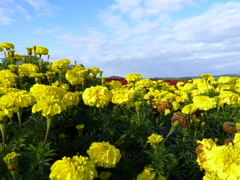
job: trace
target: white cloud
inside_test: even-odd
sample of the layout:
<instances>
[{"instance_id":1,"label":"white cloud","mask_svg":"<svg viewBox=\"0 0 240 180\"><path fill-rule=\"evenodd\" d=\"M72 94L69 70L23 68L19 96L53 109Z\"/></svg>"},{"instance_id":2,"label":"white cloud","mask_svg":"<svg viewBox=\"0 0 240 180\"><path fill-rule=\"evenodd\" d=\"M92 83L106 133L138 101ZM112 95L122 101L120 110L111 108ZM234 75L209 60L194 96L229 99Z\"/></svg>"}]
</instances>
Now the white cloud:
<instances>
[{"instance_id":1,"label":"white cloud","mask_svg":"<svg viewBox=\"0 0 240 180\"><path fill-rule=\"evenodd\" d=\"M123 76L125 72L131 73L131 71L142 73L145 76L159 76L159 72L163 76L181 76L187 72L191 75L211 72L218 74L224 67L229 68L229 72L237 71L237 67L230 65L239 61L240 33L240 3L234 2L216 4L207 11L197 16L183 20L179 19L176 23L171 17L166 14L160 14L164 6L165 12L169 12L168 7L173 7L172 13L180 10L187 6L194 6L195 4L190 0L176 0L162 1L144 0L146 1L136 0L131 1L123 0L116 0L117 4L111 6L104 11L100 11L100 19L103 24L108 27L108 32L101 32L96 29L91 31L85 36L77 34L71 33L60 34L55 36L56 40L63 45L72 47L76 53L76 56L72 55L71 58L79 60L79 62L98 66L107 70L110 75L117 75L116 72ZM147 13L142 16L140 12L144 12L152 10L152 13ZM225 59L228 62L222 63ZM158 6L157 2L162 4ZM150 72L144 72L148 69Z\"/></svg>"},{"instance_id":2,"label":"white cloud","mask_svg":"<svg viewBox=\"0 0 240 180\"><path fill-rule=\"evenodd\" d=\"M185 42L198 41L212 42L215 41L223 41L229 38L232 38L236 36L240 36L240 20L239 22L240 16L240 3L232 2L224 4L218 4L214 6L212 10L208 11L202 15L185 20L183 20L173 25L173 32L176 40Z\"/></svg>"},{"instance_id":3,"label":"white cloud","mask_svg":"<svg viewBox=\"0 0 240 180\"><path fill-rule=\"evenodd\" d=\"M37 16L48 15L46 16L51 16L55 15L55 11L61 8L58 7L53 5L52 5L45 0L24 0L28 3L37 11Z\"/></svg>"},{"instance_id":4,"label":"white cloud","mask_svg":"<svg viewBox=\"0 0 240 180\"><path fill-rule=\"evenodd\" d=\"M12 13L12 12L6 9L0 7L0 24L3 25L10 25L12 24L17 20L11 17Z\"/></svg>"},{"instance_id":5,"label":"white cloud","mask_svg":"<svg viewBox=\"0 0 240 180\"><path fill-rule=\"evenodd\" d=\"M144 3L147 8L155 9L159 12L161 12L172 13L180 10L187 6L192 6L196 4L191 0L145 0Z\"/></svg>"},{"instance_id":6,"label":"white cloud","mask_svg":"<svg viewBox=\"0 0 240 180\"><path fill-rule=\"evenodd\" d=\"M33 31L34 34L44 35L53 34L51 33L56 33L61 30L63 30L63 28L61 27L55 27L57 26L52 27L51 25L46 25L45 27L41 27L37 28L34 30Z\"/></svg>"}]
</instances>

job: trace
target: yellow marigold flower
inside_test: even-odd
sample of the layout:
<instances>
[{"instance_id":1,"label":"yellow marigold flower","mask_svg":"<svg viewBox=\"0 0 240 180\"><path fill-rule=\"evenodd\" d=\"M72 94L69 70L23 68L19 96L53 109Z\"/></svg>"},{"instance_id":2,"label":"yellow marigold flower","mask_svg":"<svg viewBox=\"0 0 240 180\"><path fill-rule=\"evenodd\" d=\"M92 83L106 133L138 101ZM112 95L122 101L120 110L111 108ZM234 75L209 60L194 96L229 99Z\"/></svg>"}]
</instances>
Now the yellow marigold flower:
<instances>
[{"instance_id":1,"label":"yellow marigold flower","mask_svg":"<svg viewBox=\"0 0 240 180\"><path fill-rule=\"evenodd\" d=\"M142 79L141 75L138 73L131 73L133 74L129 74L125 76L125 79L129 82L127 83L133 82L140 81L138 80Z\"/></svg>"},{"instance_id":2,"label":"yellow marigold flower","mask_svg":"<svg viewBox=\"0 0 240 180\"><path fill-rule=\"evenodd\" d=\"M74 106L78 105L79 101L79 97L78 94L74 93L75 92L71 92L67 91L69 92L65 92L65 94L62 100L62 101L66 107L70 109L71 108Z\"/></svg>"},{"instance_id":3,"label":"yellow marigold flower","mask_svg":"<svg viewBox=\"0 0 240 180\"><path fill-rule=\"evenodd\" d=\"M97 172L95 168L95 163L87 158L89 157L79 156L73 156L73 158L65 157L62 158L62 160L57 160L51 167L51 172L49 176L50 179L53 180L92 180L97 177Z\"/></svg>"},{"instance_id":4,"label":"yellow marigold flower","mask_svg":"<svg viewBox=\"0 0 240 180\"><path fill-rule=\"evenodd\" d=\"M98 177L102 180L108 180L110 178L111 174L112 173L108 171L104 171L100 173Z\"/></svg>"},{"instance_id":5,"label":"yellow marigold flower","mask_svg":"<svg viewBox=\"0 0 240 180\"><path fill-rule=\"evenodd\" d=\"M19 107L24 108L24 107L28 107L32 106L35 102L36 101L35 98L32 93L30 93L25 90L20 90L22 91L14 92L10 92L3 96L10 99L9 100L11 99L13 102L13 106L17 109L19 109Z\"/></svg>"},{"instance_id":6,"label":"yellow marigold flower","mask_svg":"<svg viewBox=\"0 0 240 180\"><path fill-rule=\"evenodd\" d=\"M80 85L84 82L84 78L76 72L71 70L67 71L67 72L65 76L66 80L72 84L73 85Z\"/></svg>"},{"instance_id":7,"label":"yellow marigold flower","mask_svg":"<svg viewBox=\"0 0 240 180\"><path fill-rule=\"evenodd\" d=\"M203 179L204 180L220 180L217 174L217 173L210 171L212 172L206 171L204 176Z\"/></svg>"},{"instance_id":8,"label":"yellow marigold flower","mask_svg":"<svg viewBox=\"0 0 240 180\"><path fill-rule=\"evenodd\" d=\"M240 179L240 170L239 172L240 166L240 149L234 146L230 143L228 146L224 145L220 146L216 146L212 147L213 148L204 155L205 161L202 166L206 171L214 172L218 175L219 179Z\"/></svg>"},{"instance_id":9,"label":"yellow marigold flower","mask_svg":"<svg viewBox=\"0 0 240 180\"><path fill-rule=\"evenodd\" d=\"M32 108L32 112L35 113L39 111L41 111L43 116L48 117L52 117L57 114L59 114L63 111L66 110L66 106L61 101L54 99L42 99L38 101L37 102Z\"/></svg>"},{"instance_id":10,"label":"yellow marigold flower","mask_svg":"<svg viewBox=\"0 0 240 180\"><path fill-rule=\"evenodd\" d=\"M52 82L51 86L54 86L62 89L66 91L70 88L69 87L68 84L57 81L53 83Z\"/></svg>"},{"instance_id":11,"label":"yellow marigold flower","mask_svg":"<svg viewBox=\"0 0 240 180\"><path fill-rule=\"evenodd\" d=\"M230 77L226 76L227 77L221 76L223 77L219 77L218 82L219 83L226 84L230 82Z\"/></svg>"},{"instance_id":12,"label":"yellow marigold flower","mask_svg":"<svg viewBox=\"0 0 240 180\"><path fill-rule=\"evenodd\" d=\"M97 67L92 67L88 68L89 73L92 73L95 78L99 72L100 74L100 69Z\"/></svg>"},{"instance_id":13,"label":"yellow marigold flower","mask_svg":"<svg viewBox=\"0 0 240 180\"><path fill-rule=\"evenodd\" d=\"M72 66L71 69L71 70L78 71L84 70L87 69L82 66L83 65L78 65L76 64Z\"/></svg>"},{"instance_id":14,"label":"yellow marigold flower","mask_svg":"<svg viewBox=\"0 0 240 180\"><path fill-rule=\"evenodd\" d=\"M210 74L202 74L202 78L205 80L212 80L213 76Z\"/></svg>"},{"instance_id":15,"label":"yellow marigold flower","mask_svg":"<svg viewBox=\"0 0 240 180\"><path fill-rule=\"evenodd\" d=\"M11 71L16 73L17 71L18 73L18 69L19 65L10 64L9 66L8 64L8 67Z\"/></svg>"},{"instance_id":16,"label":"yellow marigold flower","mask_svg":"<svg viewBox=\"0 0 240 180\"><path fill-rule=\"evenodd\" d=\"M10 49L14 49L15 48L13 44L8 42L2 42L0 45L1 47L7 49L5 50Z\"/></svg>"},{"instance_id":17,"label":"yellow marigold flower","mask_svg":"<svg viewBox=\"0 0 240 180\"><path fill-rule=\"evenodd\" d=\"M240 133L235 133L233 143L235 144L233 145L240 149ZM236 123L237 129L240 124L238 123Z\"/></svg>"},{"instance_id":18,"label":"yellow marigold flower","mask_svg":"<svg viewBox=\"0 0 240 180\"><path fill-rule=\"evenodd\" d=\"M122 87L123 86L121 82L119 81L112 80L112 81L105 84L109 85L109 89L118 89Z\"/></svg>"},{"instance_id":19,"label":"yellow marigold flower","mask_svg":"<svg viewBox=\"0 0 240 180\"><path fill-rule=\"evenodd\" d=\"M126 104L132 102L135 96L135 92L136 93L134 89L129 89L131 90L125 89L115 89L111 90L111 91L113 95L112 98L112 102L115 104L121 104L119 105Z\"/></svg>"},{"instance_id":20,"label":"yellow marigold flower","mask_svg":"<svg viewBox=\"0 0 240 180\"><path fill-rule=\"evenodd\" d=\"M110 91L105 87L101 86L96 86L94 87L86 88L83 93L82 96L84 103L89 106L95 106L99 108L103 108L104 106L108 105L108 104L111 100L111 96L112 96Z\"/></svg>"},{"instance_id":21,"label":"yellow marigold flower","mask_svg":"<svg viewBox=\"0 0 240 180\"><path fill-rule=\"evenodd\" d=\"M198 107L193 103L186 105L182 108L181 112L185 114L191 114L197 111Z\"/></svg>"},{"instance_id":22,"label":"yellow marigold flower","mask_svg":"<svg viewBox=\"0 0 240 180\"><path fill-rule=\"evenodd\" d=\"M113 145L112 145L108 142L93 142L87 151L87 154L90 156L91 160L95 161L95 163L99 166L106 168L110 168L115 167L118 162L120 161L121 157L120 150L118 149Z\"/></svg>"},{"instance_id":23,"label":"yellow marigold flower","mask_svg":"<svg viewBox=\"0 0 240 180\"><path fill-rule=\"evenodd\" d=\"M51 99L62 100L63 97L65 93L65 90L61 88L54 86L45 85L41 84L35 84L30 88L30 92L32 92L35 97L37 101L41 99Z\"/></svg>"},{"instance_id":24,"label":"yellow marigold flower","mask_svg":"<svg viewBox=\"0 0 240 180\"><path fill-rule=\"evenodd\" d=\"M33 48L27 47L26 48L26 49L28 53L28 55L32 55Z\"/></svg>"},{"instance_id":25,"label":"yellow marigold flower","mask_svg":"<svg viewBox=\"0 0 240 180\"><path fill-rule=\"evenodd\" d=\"M135 85L136 85L136 87L146 88L155 87L157 84L157 82L150 79L146 79L148 78L144 79L140 79L139 81L137 81Z\"/></svg>"},{"instance_id":26,"label":"yellow marigold flower","mask_svg":"<svg viewBox=\"0 0 240 180\"><path fill-rule=\"evenodd\" d=\"M68 69L68 65L69 65L71 61L68 59L60 59L60 60L53 62L49 65L49 69L54 72L59 73L59 71L62 73L66 73Z\"/></svg>"},{"instance_id":27,"label":"yellow marigold flower","mask_svg":"<svg viewBox=\"0 0 240 180\"><path fill-rule=\"evenodd\" d=\"M162 137L164 136L160 135L154 133L152 134L148 137L148 139L147 143L150 143L152 145L150 146L154 146L153 147L157 145L161 142L162 142L164 138Z\"/></svg>"},{"instance_id":28,"label":"yellow marigold flower","mask_svg":"<svg viewBox=\"0 0 240 180\"><path fill-rule=\"evenodd\" d=\"M141 173L137 176L137 180L155 180L155 177L156 173L153 168L147 167L145 167L142 173ZM164 178L160 173L159 176L157 180L166 180L165 176Z\"/></svg>"},{"instance_id":29,"label":"yellow marigold flower","mask_svg":"<svg viewBox=\"0 0 240 180\"><path fill-rule=\"evenodd\" d=\"M9 70L1 70L0 73L0 87L11 87L15 85L16 81L18 78L18 76L14 73Z\"/></svg>"},{"instance_id":30,"label":"yellow marigold flower","mask_svg":"<svg viewBox=\"0 0 240 180\"><path fill-rule=\"evenodd\" d=\"M4 95L10 92L17 92L22 91L20 89L12 88L0 87L0 98L3 94Z\"/></svg>"},{"instance_id":31,"label":"yellow marigold flower","mask_svg":"<svg viewBox=\"0 0 240 180\"><path fill-rule=\"evenodd\" d=\"M8 168L9 171L13 171L17 170L19 164L18 163L17 153L15 152L10 152L12 153L8 153L3 159L6 164L7 164Z\"/></svg>"},{"instance_id":32,"label":"yellow marigold flower","mask_svg":"<svg viewBox=\"0 0 240 180\"><path fill-rule=\"evenodd\" d=\"M48 53L48 48L41 46L36 46L35 54L42 55L47 55Z\"/></svg>"},{"instance_id":33,"label":"yellow marigold flower","mask_svg":"<svg viewBox=\"0 0 240 180\"><path fill-rule=\"evenodd\" d=\"M193 98L193 102L197 107L198 108L201 110L207 110L215 108L217 104L215 99L213 98L211 98L207 96L194 96Z\"/></svg>"},{"instance_id":34,"label":"yellow marigold flower","mask_svg":"<svg viewBox=\"0 0 240 180\"><path fill-rule=\"evenodd\" d=\"M83 66L79 65L73 65L70 70L70 71L74 71L80 76L78 77L87 78L89 74L89 70L84 68Z\"/></svg>"},{"instance_id":35,"label":"yellow marigold flower","mask_svg":"<svg viewBox=\"0 0 240 180\"><path fill-rule=\"evenodd\" d=\"M28 76L32 73L37 73L39 70L38 66L34 64L29 63L27 64L23 64L18 67L18 73L21 74L25 74L25 76Z\"/></svg>"},{"instance_id":36,"label":"yellow marigold flower","mask_svg":"<svg viewBox=\"0 0 240 180\"><path fill-rule=\"evenodd\" d=\"M2 48L0 43L0 52L4 51L3 50L3 46Z\"/></svg>"},{"instance_id":37,"label":"yellow marigold flower","mask_svg":"<svg viewBox=\"0 0 240 180\"><path fill-rule=\"evenodd\" d=\"M234 98L238 96L239 95L235 93L230 91L221 91L219 95L218 94L218 99L219 103L218 101L218 106L223 106L224 104L233 105L235 103ZM237 99L238 101L238 98Z\"/></svg>"},{"instance_id":38,"label":"yellow marigold flower","mask_svg":"<svg viewBox=\"0 0 240 180\"><path fill-rule=\"evenodd\" d=\"M14 61L21 61L23 57L21 54L15 53L14 53L13 57ZM8 54L7 53L6 58L10 58L10 55ZM10 51L10 50L9 49L9 51Z\"/></svg>"}]
</instances>

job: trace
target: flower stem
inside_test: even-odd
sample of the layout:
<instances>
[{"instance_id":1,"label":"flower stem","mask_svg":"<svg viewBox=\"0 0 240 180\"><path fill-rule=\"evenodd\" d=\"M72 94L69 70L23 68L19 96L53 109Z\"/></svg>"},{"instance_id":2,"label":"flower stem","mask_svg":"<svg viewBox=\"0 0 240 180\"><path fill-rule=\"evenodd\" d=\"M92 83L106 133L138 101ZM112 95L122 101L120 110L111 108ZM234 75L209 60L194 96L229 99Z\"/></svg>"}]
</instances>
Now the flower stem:
<instances>
[{"instance_id":1,"label":"flower stem","mask_svg":"<svg viewBox=\"0 0 240 180\"><path fill-rule=\"evenodd\" d=\"M19 124L19 130L22 135L22 122L21 124L22 117L22 113L23 109L21 108L19 108L19 111L17 113Z\"/></svg>"},{"instance_id":2,"label":"flower stem","mask_svg":"<svg viewBox=\"0 0 240 180\"><path fill-rule=\"evenodd\" d=\"M6 126L5 122L0 121L0 129L2 136L3 149L4 149L6 144L5 137L5 126Z\"/></svg>"},{"instance_id":3,"label":"flower stem","mask_svg":"<svg viewBox=\"0 0 240 180\"><path fill-rule=\"evenodd\" d=\"M49 133L52 120L52 118L46 118L47 124L47 128L44 140L43 145L45 145L47 138Z\"/></svg>"}]
</instances>

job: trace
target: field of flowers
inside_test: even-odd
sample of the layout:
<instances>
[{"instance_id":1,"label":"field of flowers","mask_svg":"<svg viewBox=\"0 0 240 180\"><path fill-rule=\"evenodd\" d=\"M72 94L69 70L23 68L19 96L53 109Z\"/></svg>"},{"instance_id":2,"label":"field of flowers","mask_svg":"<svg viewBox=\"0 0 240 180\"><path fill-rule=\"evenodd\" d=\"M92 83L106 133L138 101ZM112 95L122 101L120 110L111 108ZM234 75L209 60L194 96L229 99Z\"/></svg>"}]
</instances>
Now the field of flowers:
<instances>
[{"instance_id":1,"label":"field of flowers","mask_svg":"<svg viewBox=\"0 0 240 180\"><path fill-rule=\"evenodd\" d=\"M216 79L210 74L204 74L186 82L178 82L158 80L143 79L139 73L127 74L124 79L104 78L103 73L98 67L86 67L75 63L69 68L71 61L67 59L62 59L49 63L48 48L40 46L26 48L28 55L24 56L16 53L12 43L2 42L0 46L0 52L3 56L0 68L0 180L12 179L17 180L89 180L93 179L106 180L183 180L187 179L202 180L235 180L240 178L240 80L236 77L221 77ZM43 56L47 58L47 62L42 60ZM18 65L18 61L23 62Z\"/></svg>"}]
</instances>

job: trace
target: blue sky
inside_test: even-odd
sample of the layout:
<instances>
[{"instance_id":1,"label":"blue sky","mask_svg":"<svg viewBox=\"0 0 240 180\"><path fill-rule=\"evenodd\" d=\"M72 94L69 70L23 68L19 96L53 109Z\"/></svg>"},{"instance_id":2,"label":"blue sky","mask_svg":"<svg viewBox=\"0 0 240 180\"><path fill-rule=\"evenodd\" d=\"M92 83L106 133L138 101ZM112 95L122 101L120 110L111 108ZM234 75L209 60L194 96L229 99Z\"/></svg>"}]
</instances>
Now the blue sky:
<instances>
[{"instance_id":1,"label":"blue sky","mask_svg":"<svg viewBox=\"0 0 240 180\"><path fill-rule=\"evenodd\" d=\"M89 0L91 1L81 0L0 0L0 42L10 42L14 44L16 53L26 54L25 47L30 47L34 45L47 47L51 56L50 61L55 61L61 59L69 59L73 63L75 59L78 64L82 64L86 67L98 67L104 72L102 76L125 76L130 73L140 73L144 78L163 77L173 77L194 76L209 73L216 75L232 73L240 73L240 1L210 0ZM3 57L3 53L0 53L0 57Z\"/></svg>"}]
</instances>

